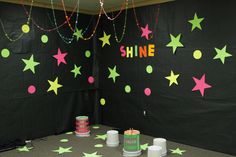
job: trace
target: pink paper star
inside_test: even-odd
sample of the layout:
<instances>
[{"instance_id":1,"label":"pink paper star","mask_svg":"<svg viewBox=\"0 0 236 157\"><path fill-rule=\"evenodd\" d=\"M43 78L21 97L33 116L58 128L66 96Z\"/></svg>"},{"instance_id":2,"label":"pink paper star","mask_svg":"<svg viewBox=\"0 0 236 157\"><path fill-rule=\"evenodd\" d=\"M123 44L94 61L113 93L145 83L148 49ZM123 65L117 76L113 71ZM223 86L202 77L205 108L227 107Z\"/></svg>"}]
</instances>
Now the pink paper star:
<instances>
[{"instance_id":1,"label":"pink paper star","mask_svg":"<svg viewBox=\"0 0 236 157\"><path fill-rule=\"evenodd\" d=\"M147 23L145 27L146 28L141 27L142 33L141 37L142 37L146 36L145 37L148 41L149 37L149 34L152 33L151 29L150 31L148 27L149 27Z\"/></svg>"},{"instance_id":2,"label":"pink paper star","mask_svg":"<svg viewBox=\"0 0 236 157\"><path fill-rule=\"evenodd\" d=\"M57 59L57 64L59 67L60 63L68 64L67 63L65 60L65 55L66 57L67 53L62 53L59 47L58 49L58 53L55 55L52 56L56 59Z\"/></svg>"},{"instance_id":3,"label":"pink paper star","mask_svg":"<svg viewBox=\"0 0 236 157\"><path fill-rule=\"evenodd\" d=\"M203 98L205 89L209 88L213 87L212 86L206 83L205 80L205 73L201 78L200 80L194 77L192 77L196 84L194 88L191 90L194 91L199 90Z\"/></svg>"}]
</instances>

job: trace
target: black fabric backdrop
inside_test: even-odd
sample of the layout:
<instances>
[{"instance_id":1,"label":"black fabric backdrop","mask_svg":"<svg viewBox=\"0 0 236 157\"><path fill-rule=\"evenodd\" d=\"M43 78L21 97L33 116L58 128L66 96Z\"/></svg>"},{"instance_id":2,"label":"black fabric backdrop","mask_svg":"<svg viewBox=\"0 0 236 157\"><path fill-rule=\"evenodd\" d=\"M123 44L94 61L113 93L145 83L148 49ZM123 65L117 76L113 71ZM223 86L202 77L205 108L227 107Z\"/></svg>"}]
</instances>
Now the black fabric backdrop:
<instances>
[{"instance_id":1,"label":"black fabric backdrop","mask_svg":"<svg viewBox=\"0 0 236 157\"><path fill-rule=\"evenodd\" d=\"M142 133L152 135L158 137L164 137L170 140L214 150L234 154L236 154L236 99L235 95L236 91L236 57L236 38L235 2L229 1L223 3L216 1L188 1L172 2L160 5L159 24L156 23L158 5L140 8L136 9L139 22L142 27L149 23L149 27L153 32L153 38L148 41L144 38L141 38L141 33L137 27L132 10L128 11L127 31L124 40L119 44L115 43L112 23L103 17L103 22L99 37L103 37L103 30L108 34L112 34L110 41L112 46L100 47L101 54L100 59L100 82L99 86L101 97L106 99L106 104L102 109L102 123L108 125L125 129L133 128L140 129ZM119 50L121 45L130 46L138 45L141 46L148 44L156 44L155 57L151 58L122 58ZM205 90L205 96L202 98L199 91L193 92L191 91L195 84L192 78L193 76L200 79L203 74L206 74L206 82L213 87ZM165 46L170 42L169 34L175 35L182 34L181 42L184 44L185 48L178 48L174 56L171 49ZM227 44L227 51L234 56L226 58L224 66L220 60L212 60L216 54L215 47L221 49ZM204 21L201 23L202 31L197 29L191 32L191 24L187 21L193 18L195 11L199 17L205 17ZM171 70L181 75L178 79L179 86L173 85L169 88L169 82L165 77L170 75ZM109 74L108 67L113 68L115 65L120 76L116 78L116 83L113 83L112 79L108 79ZM120 37L122 31L124 20L124 12L116 22L117 31ZM202 59L196 61L193 57L193 51L199 49L203 54ZM146 87L152 88L152 93L150 97L145 96L143 92ZM153 74L147 74L145 70L147 65L153 65ZM124 88L126 84L130 85L132 89L131 93L126 94ZM100 46L102 42L98 40Z\"/></svg>"},{"instance_id":2,"label":"black fabric backdrop","mask_svg":"<svg viewBox=\"0 0 236 157\"><path fill-rule=\"evenodd\" d=\"M55 31L47 33L39 30L31 23L30 25L31 31L16 42L9 42L4 35L3 31L0 29L0 50L6 48L10 50L11 54L9 58L0 58L0 137L0 145L18 139L31 139L59 133L70 130L74 130L76 115L88 115L92 124L95 120L94 115L94 108L96 92L96 84L91 85L87 83L88 76L95 76L93 63L94 65L93 57L89 58L85 58L85 51L89 49L94 57L92 41L76 41L68 45L64 43ZM0 3L0 15L7 33L13 38L17 37L21 32L21 27L27 20L26 15L22 6L4 3ZM45 28L52 28L56 27L51 22L53 19L52 11L49 9L44 9L33 7L32 16L39 25ZM32 53L34 55L34 59L41 64L35 67L35 76L30 70L23 72L25 65L21 59L29 59ZM57 53L58 47L63 52L69 53L66 57L67 65L61 64L58 68L57 61L52 56ZM64 87L58 89L58 95L56 96L53 91L47 93L49 86L48 80L54 81L58 77L59 83ZM91 16L80 14L79 17L78 27L85 28L89 23ZM74 74L70 72L74 68L74 64L81 66L81 71L82 75L74 79ZM56 16L58 25L65 21L64 11L56 11ZM71 37L71 32L67 24L58 30L66 37ZM38 89L36 93L32 95L27 94L27 87L32 84ZM41 35L47 34L49 40L47 44L41 43ZM85 35L90 34L93 23L92 23ZM29 10L29 6L26 6L27 10ZM76 19L74 14L73 19Z\"/></svg>"},{"instance_id":3,"label":"black fabric backdrop","mask_svg":"<svg viewBox=\"0 0 236 157\"><path fill-rule=\"evenodd\" d=\"M88 114L92 123L99 120L104 124L124 129L133 128L140 129L142 133L192 145L233 154L236 154L235 143L236 128L235 123L236 118L235 77L235 50L236 22L234 18L234 1L228 1L224 4L214 1L177 1L160 5L160 14L158 18L159 24L156 23L157 5L137 9L137 13L141 26L148 24L150 29L154 32L152 39L148 41L140 37L141 33L136 26L132 10L128 11L127 31L124 39L121 44L115 43L112 25L104 16L98 28L98 32L93 40L74 42L70 45L65 44L55 32L46 33L49 37L49 43L41 44L40 37L44 33L31 24L31 31L17 42L11 43L6 39L2 31L0 31L0 49L7 48L12 52L8 59L0 58L0 117L0 144L19 138L24 139L31 139L74 129L74 116L82 114ZM21 32L20 27L27 20L22 6L0 3L0 16L8 33L12 36L16 36ZM121 58L119 50L120 45L130 46L139 45L145 45L150 43L156 46L155 57L143 59L137 58L129 59ZM53 27L49 21L49 17L53 17L50 9L41 9L33 7L33 18L44 27ZM207 89L204 98L197 92L190 92L195 85L192 76L199 78L206 72L206 82L212 85L212 89ZM175 55L172 54L172 49L165 46L169 41L169 33L175 35L182 33L181 41L185 47L178 49ZM29 71L23 72L24 64L21 59L29 58L33 53L36 61L41 63L36 68L35 76ZM219 60L212 60L216 54L214 47L221 48L227 44L227 50L234 56L226 59L224 66ZM57 47L68 52L67 61L69 65L62 65L58 68L52 55L57 53ZM191 26L187 21L193 18L195 12L206 19L202 22L202 31L196 30L191 32ZM58 90L58 97L52 92L46 92L49 87L47 80L54 80L58 75L59 83L64 86ZM169 75L171 70L180 74L178 81L180 85L168 87L169 82L164 78ZM98 38L103 36L103 29L107 34L111 34L111 46L106 45L103 49ZM109 74L108 67L113 68L116 64L118 73L122 76L117 78L116 83L107 78ZM71 70L74 64L82 65L82 76L74 80ZM79 26L84 29L89 22L91 16L79 15ZM192 58L192 52L199 48L203 53L202 59L198 61ZM116 22L117 32L121 33L124 20L124 12ZM27 95L27 87L31 84L35 84L38 89L35 95ZM106 106L97 106L97 87L99 87L99 98L106 98ZM142 93L145 87L149 87L153 90L151 96L147 97ZM86 49L92 50L93 58L88 59L83 56ZM91 75L95 76L95 85L89 85L86 78ZM64 22L64 12L57 12L58 23ZM72 35L67 26L59 30L66 36ZM124 92L124 88L127 83L132 87L132 91L129 95ZM145 70L148 64L152 65L154 70L152 74L147 74Z\"/></svg>"}]
</instances>

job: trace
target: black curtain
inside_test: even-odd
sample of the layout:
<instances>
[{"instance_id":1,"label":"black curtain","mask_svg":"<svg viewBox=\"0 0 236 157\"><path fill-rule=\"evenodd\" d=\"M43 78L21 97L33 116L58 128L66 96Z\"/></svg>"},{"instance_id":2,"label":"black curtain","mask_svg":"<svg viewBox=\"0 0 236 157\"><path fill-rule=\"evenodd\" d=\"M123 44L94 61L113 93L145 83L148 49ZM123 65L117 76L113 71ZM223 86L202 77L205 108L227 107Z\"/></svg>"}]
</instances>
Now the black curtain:
<instances>
[{"instance_id":1,"label":"black curtain","mask_svg":"<svg viewBox=\"0 0 236 157\"><path fill-rule=\"evenodd\" d=\"M104 16L102 28L98 36L103 37L103 31L112 35L110 39L111 45L107 45L102 48L100 39L97 41L101 51L100 62L100 98L106 98L106 104L102 108L102 123L108 125L125 129L133 128L141 130L142 133L152 135L156 137L164 137L169 140L218 151L232 154L236 154L236 99L235 95L236 83L236 57L236 44L235 35L236 35L235 5L235 1L226 1L222 2L214 1L177 1L164 4L138 8L136 9L138 21L143 28L147 23L153 32L153 36L149 41L141 37L141 33L136 24L132 8L128 12L128 18L125 39L120 43L116 43L114 37L112 22L109 22ZM146 58L125 58L121 57L120 46L144 46L150 44L155 44L155 56ZM203 74L206 74L206 82L213 87L205 90L205 97L201 96L199 91L191 92L195 84L192 77L201 78ZM176 54L173 55L172 49L166 46L170 41L170 33L176 37L180 33L182 34L181 41L185 47L177 49ZM215 48L221 49L227 44L227 52L231 53L233 57L227 57L224 65L219 59L213 60L216 55ZM191 33L192 25L187 21L193 19L195 12L199 18L204 17L203 23L201 21L202 31L196 29ZM165 77L170 75L171 70L180 75L178 79L178 85L173 85L169 87L169 82ZM125 13L123 13L116 22L117 35L121 35L125 17ZM113 68L115 65L120 76L116 78L115 84L112 79L108 79L109 73L108 67ZM203 55L201 59L197 60L193 58L193 51L200 50ZM151 96L146 96L143 91L146 87L150 87L152 91ZM153 73L149 75L146 71L147 64L153 66ZM127 94L124 89L127 84L131 86L131 93ZM159 17L157 14L159 7L160 8Z\"/></svg>"},{"instance_id":2,"label":"black curtain","mask_svg":"<svg viewBox=\"0 0 236 157\"><path fill-rule=\"evenodd\" d=\"M64 43L56 31L47 32L39 30L30 20L30 32L26 34L19 40L15 42L11 42L6 38L2 29L0 31L0 51L6 47L10 52L10 56L7 58L0 57L0 118L0 145L19 139L32 139L74 130L75 122L75 117L79 115L89 115L91 123L94 123L94 104L96 88L93 84L88 83L87 78L94 75L93 68L94 49L92 41L74 40L71 45ZM12 38L16 38L21 32L21 26L27 22L27 16L22 5L16 5L5 3L0 3L0 16L6 32ZM33 7L32 12L32 18L38 25L46 29L55 28L53 17L52 10ZM88 15L79 14L78 23L78 29L88 27L85 37L90 33L93 26L93 17ZM30 70L23 72L25 65L22 59L29 59L32 54L34 55L34 60L41 63L35 69L35 75ZM53 55L57 54L58 47L63 53L66 52L68 53L66 57L67 64L61 64L58 68L57 62ZM64 86L58 89L58 95L55 95L53 91L47 92L50 86L47 80L54 81L58 77L59 83ZM64 26L58 29L62 35L68 38L72 38L72 33L66 23ZM64 11L55 11L58 25L65 21ZM70 72L74 68L74 64L81 67L81 74L74 78L74 74ZM28 86L34 84L37 89L36 93L31 95L27 93ZM41 36L44 34L48 36L48 43L45 44L41 42ZM86 49L92 53L90 58L85 57ZM74 22L77 13L74 13L71 23L74 28ZM25 6L29 12L30 6ZM72 13L68 12L69 16Z\"/></svg>"}]
</instances>

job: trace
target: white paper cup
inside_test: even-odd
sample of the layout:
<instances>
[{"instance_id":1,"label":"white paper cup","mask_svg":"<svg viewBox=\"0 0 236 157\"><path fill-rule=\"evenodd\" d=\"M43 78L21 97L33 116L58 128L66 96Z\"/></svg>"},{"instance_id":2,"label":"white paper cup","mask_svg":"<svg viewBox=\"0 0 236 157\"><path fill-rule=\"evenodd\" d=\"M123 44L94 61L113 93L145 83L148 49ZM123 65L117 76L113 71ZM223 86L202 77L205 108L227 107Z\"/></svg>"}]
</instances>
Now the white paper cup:
<instances>
[{"instance_id":1,"label":"white paper cup","mask_svg":"<svg viewBox=\"0 0 236 157\"><path fill-rule=\"evenodd\" d=\"M151 157L161 157L162 155L162 148L159 146L149 146L148 149L148 155L146 156Z\"/></svg>"},{"instance_id":2,"label":"white paper cup","mask_svg":"<svg viewBox=\"0 0 236 157\"><path fill-rule=\"evenodd\" d=\"M111 130L107 131L107 138L106 143L108 147L117 147L119 144L119 136L118 131L114 130Z\"/></svg>"},{"instance_id":3,"label":"white paper cup","mask_svg":"<svg viewBox=\"0 0 236 157\"><path fill-rule=\"evenodd\" d=\"M153 145L158 146L160 146L162 149L162 156L166 156L167 154L167 150L166 146L167 148L166 143L166 139L162 138L156 138L154 139L153 140Z\"/></svg>"}]
</instances>

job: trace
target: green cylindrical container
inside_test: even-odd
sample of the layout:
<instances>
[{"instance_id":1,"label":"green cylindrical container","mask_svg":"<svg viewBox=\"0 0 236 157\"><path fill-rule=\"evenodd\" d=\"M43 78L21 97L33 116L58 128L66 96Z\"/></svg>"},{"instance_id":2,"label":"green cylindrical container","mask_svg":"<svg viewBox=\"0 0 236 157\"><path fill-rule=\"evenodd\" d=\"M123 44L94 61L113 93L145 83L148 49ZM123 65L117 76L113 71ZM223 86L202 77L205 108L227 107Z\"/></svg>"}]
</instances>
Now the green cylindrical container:
<instances>
[{"instance_id":1,"label":"green cylindrical container","mask_svg":"<svg viewBox=\"0 0 236 157\"><path fill-rule=\"evenodd\" d=\"M124 150L130 152L135 151L139 151L140 149L140 132L136 130L127 130L126 132L125 130L124 137Z\"/></svg>"}]
</instances>

